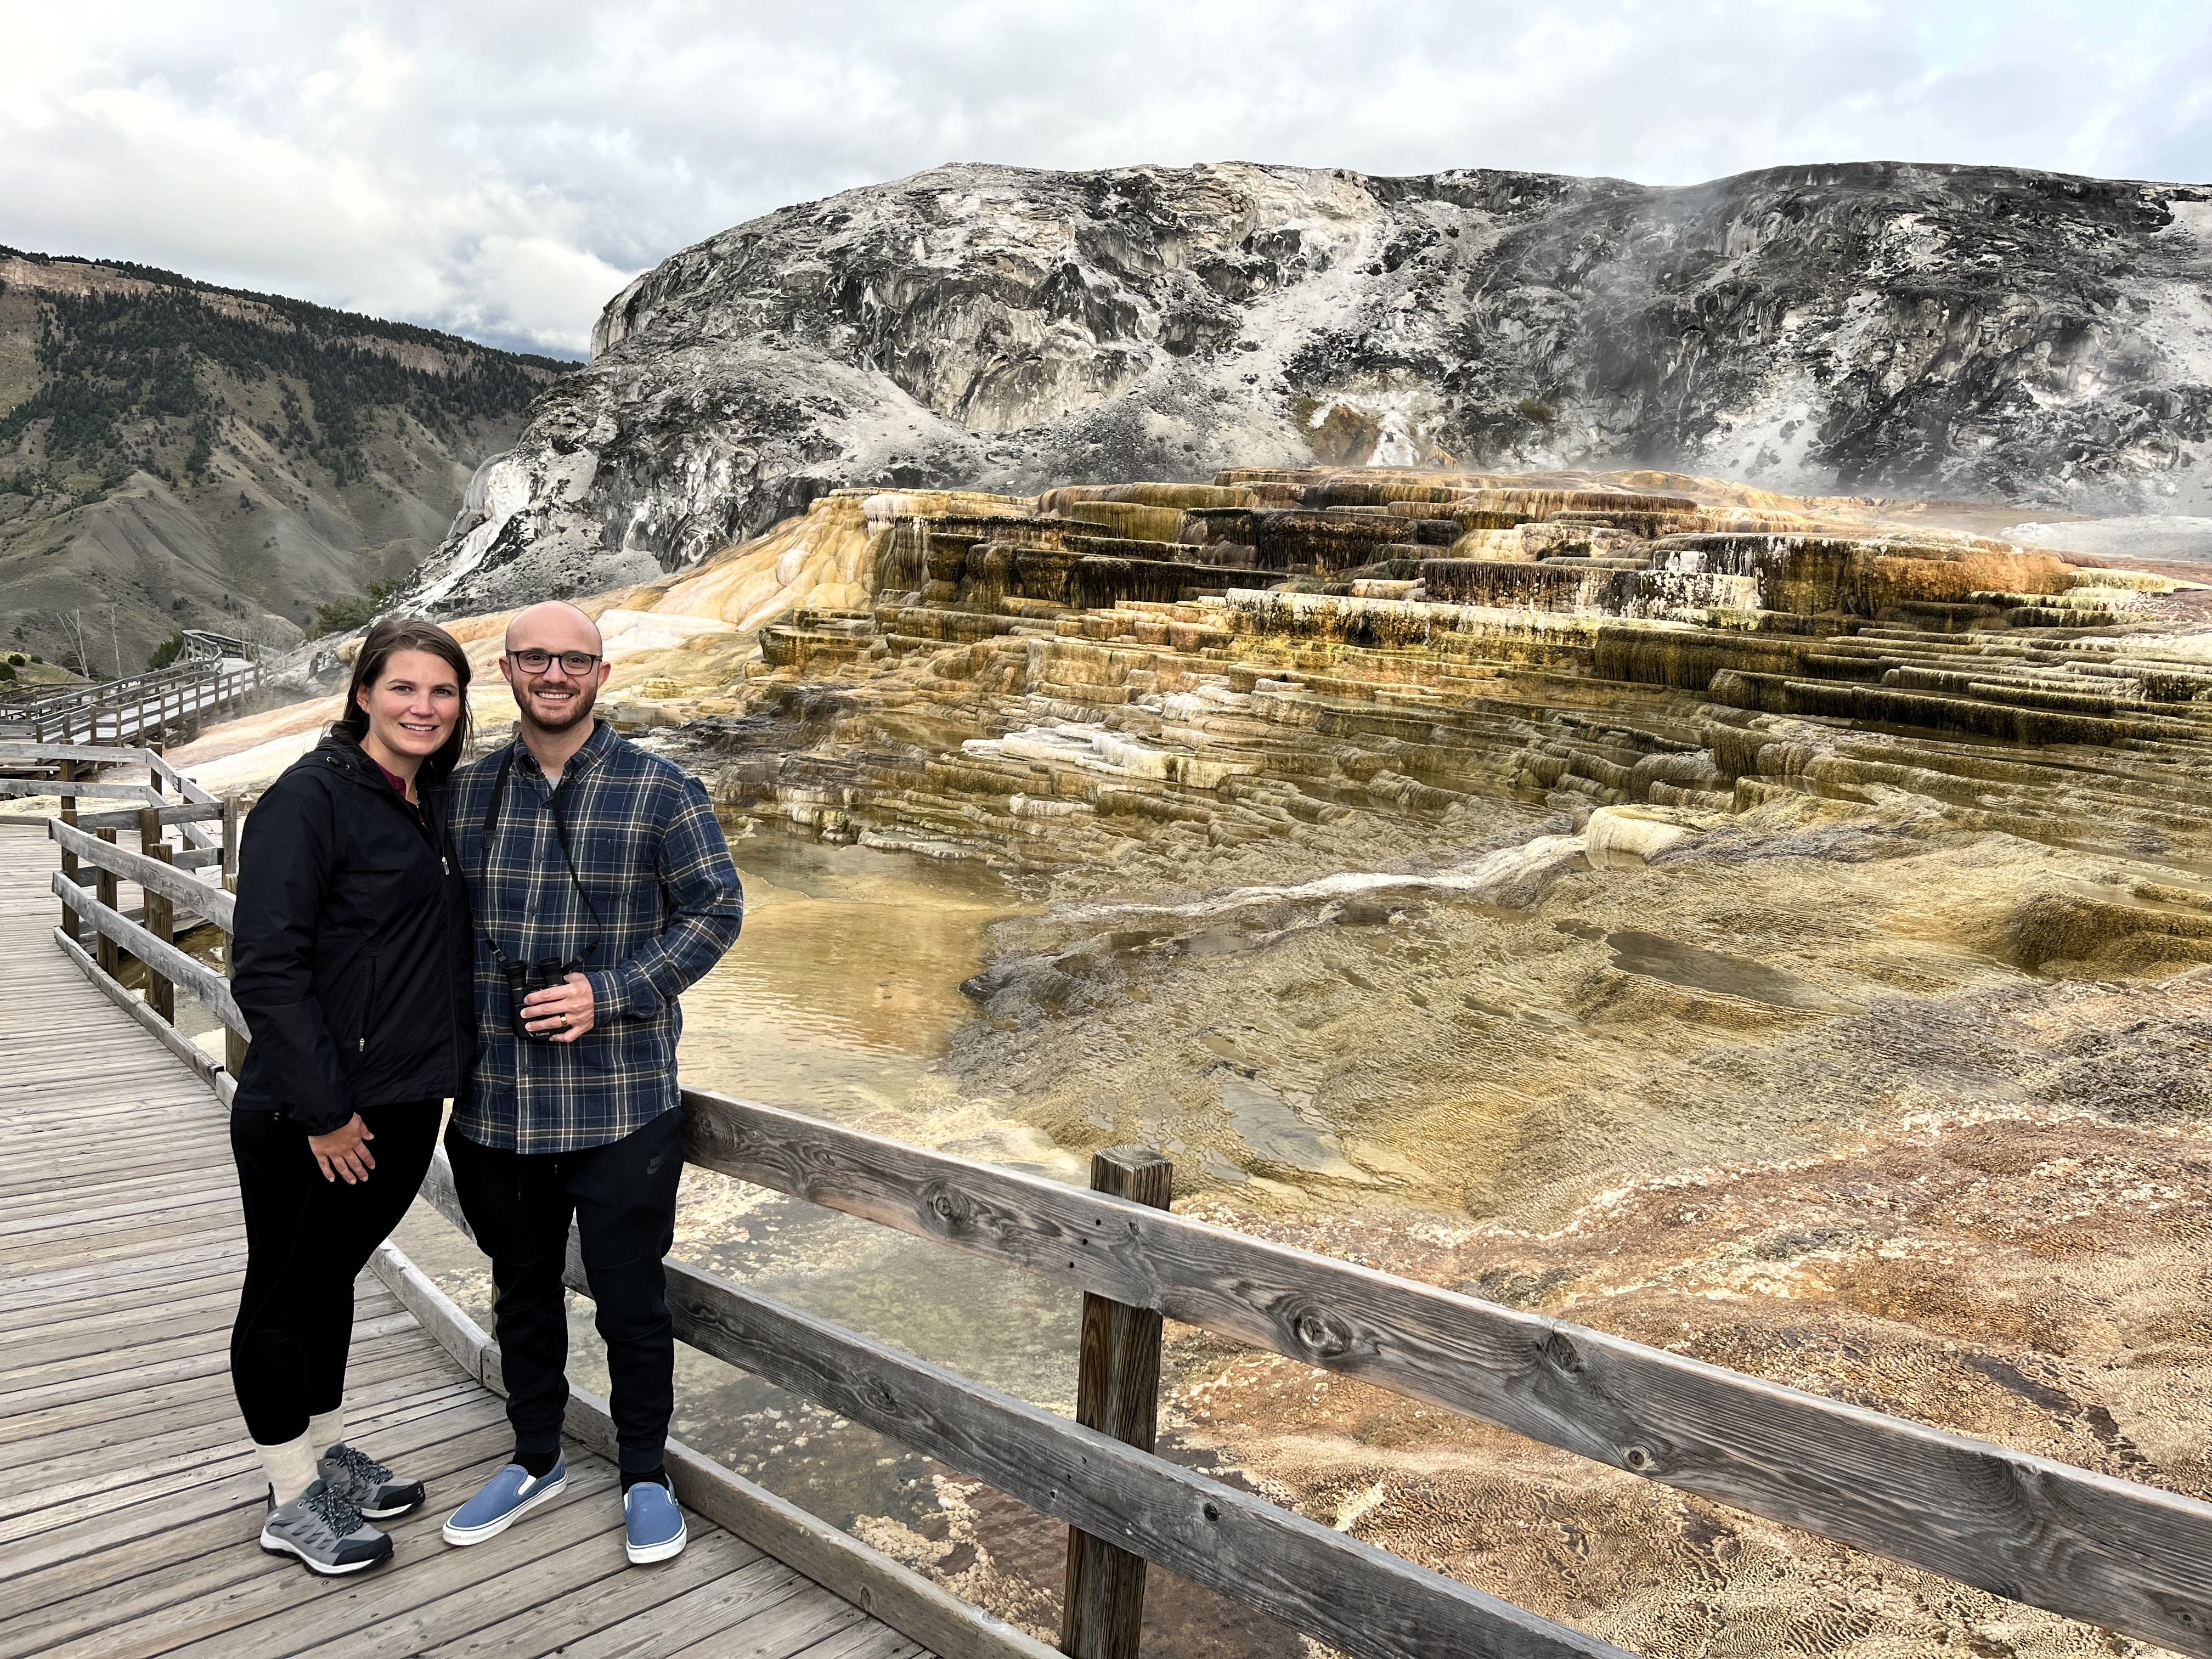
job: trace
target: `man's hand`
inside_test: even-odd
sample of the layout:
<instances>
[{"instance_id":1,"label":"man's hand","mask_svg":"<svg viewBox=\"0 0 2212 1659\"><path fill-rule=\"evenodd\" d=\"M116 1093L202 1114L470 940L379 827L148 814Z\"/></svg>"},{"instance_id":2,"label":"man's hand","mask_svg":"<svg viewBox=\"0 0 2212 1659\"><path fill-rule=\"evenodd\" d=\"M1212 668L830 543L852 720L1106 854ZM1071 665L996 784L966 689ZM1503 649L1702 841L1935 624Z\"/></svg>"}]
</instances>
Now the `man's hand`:
<instances>
[{"instance_id":1,"label":"man's hand","mask_svg":"<svg viewBox=\"0 0 2212 1659\"><path fill-rule=\"evenodd\" d=\"M555 1042L572 1042L592 1028L594 1018L594 998L590 982L583 973L569 973L562 985L534 991L524 999L523 1015L526 1029Z\"/></svg>"},{"instance_id":2,"label":"man's hand","mask_svg":"<svg viewBox=\"0 0 2212 1659\"><path fill-rule=\"evenodd\" d=\"M326 1134L308 1136L308 1145L316 1158L326 1181L334 1182L341 1177L349 1185L367 1181L375 1162L366 1144L374 1138L356 1112L348 1124Z\"/></svg>"}]
</instances>

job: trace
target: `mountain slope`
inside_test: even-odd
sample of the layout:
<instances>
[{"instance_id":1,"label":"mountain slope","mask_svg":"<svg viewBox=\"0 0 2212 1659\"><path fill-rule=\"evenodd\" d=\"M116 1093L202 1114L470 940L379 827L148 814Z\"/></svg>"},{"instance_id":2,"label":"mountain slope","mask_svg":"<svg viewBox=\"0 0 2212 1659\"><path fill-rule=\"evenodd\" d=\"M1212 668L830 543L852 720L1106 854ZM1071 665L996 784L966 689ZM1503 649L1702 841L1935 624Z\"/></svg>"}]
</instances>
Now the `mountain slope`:
<instances>
[{"instance_id":1,"label":"mountain slope","mask_svg":"<svg viewBox=\"0 0 2212 1659\"><path fill-rule=\"evenodd\" d=\"M427 330L338 313L297 301L225 290L162 271L0 251L0 642L58 658L79 647L94 668L133 671L179 627L197 625L289 643L324 605L404 577L447 532L476 463L515 439L529 402L567 366L494 350Z\"/></svg>"},{"instance_id":2,"label":"mountain slope","mask_svg":"<svg viewBox=\"0 0 2212 1659\"><path fill-rule=\"evenodd\" d=\"M954 166L768 214L673 256L611 301L595 332L595 358L541 402L514 456L487 467L459 534L421 574L416 592L447 606L647 579L768 524L838 484L955 485L1029 492L1063 477L1200 479L1227 465L1443 462L1503 471L1648 465L1735 477L1779 490L1935 494L2095 511L2204 511L2212 491L2212 197L2194 189L2001 169L1875 163L1769 170L1684 189L1484 170L1406 179L1248 164L1067 173Z\"/></svg>"}]
</instances>

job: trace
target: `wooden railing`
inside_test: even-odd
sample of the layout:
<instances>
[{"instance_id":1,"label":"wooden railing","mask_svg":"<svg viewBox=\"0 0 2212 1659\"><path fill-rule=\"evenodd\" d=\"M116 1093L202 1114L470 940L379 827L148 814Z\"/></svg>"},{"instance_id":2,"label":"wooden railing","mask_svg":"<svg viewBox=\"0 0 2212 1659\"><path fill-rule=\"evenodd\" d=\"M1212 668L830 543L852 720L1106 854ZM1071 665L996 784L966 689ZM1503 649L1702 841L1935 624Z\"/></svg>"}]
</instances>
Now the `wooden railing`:
<instances>
[{"instance_id":1,"label":"wooden railing","mask_svg":"<svg viewBox=\"0 0 2212 1659\"><path fill-rule=\"evenodd\" d=\"M82 686L41 696L0 701L0 736L39 744L130 744L186 726L229 708L261 684L261 668L253 661L196 657L149 673Z\"/></svg>"},{"instance_id":2,"label":"wooden railing","mask_svg":"<svg viewBox=\"0 0 2212 1659\"><path fill-rule=\"evenodd\" d=\"M217 799L149 750L99 746L0 744L0 766L52 772L49 781L0 780L11 792L60 794L63 810L46 824L62 854L52 886L62 906L56 942L100 988L228 1099L229 1079L244 1060L245 1023L228 992L226 976L176 945L178 928L204 921L231 933L240 820L238 801ZM226 1030L225 1062L220 1066L175 1028L175 993L180 986L213 1015ZM79 778L76 772L95 767L144 766L147 783ZM149 985L143 1001L120 982L125 955L146 968ZM138 802L116 810L80 813L76 802L83 799ZM119 888L125 883L139 887L143 901L133 915L118 902ZM121 833L136 835L136 850L118 844ZM183 799L168 805L164 784ZM170 845L173 830L184 844Z\"/></svg>"},{"instance_id":3,"label":"wooden railing","mask_svg":"<svg viewBox=\"0 0 2212 1659\"><path fill-rule=\"evenodd\" d=\"M1080 1289L1087 1299L1077 1422L1060 1417L673 1257L666 1262L677 1335L690 1344L1003 1490L1073 1528L1063 1651L1088 1656L1133 1655L1145 1561L1167 1567L1362 1659L1435 1656L1619 1656L1620 1650L1152 1453L1160 1319L1172 1319L1492 1424L1616 1468L2187 1655L2212 1656L2212 1504L1810 1395L1601 1333L1176 1216L1164 1207L1166 1170L1140 1148L1100 1154L1091 1192L706 1091L685 1090L687 1158L695 1164ZM135 854L84 826L53 825L54 838L111 881L128 881L228 928L228 896L176 869L155 847L165 818L194 807L146 810ZM54 890L89 920L102 941L198 997L242 1046L248 1033L221 976L59 874ZM165 1024L64 928L55 936L94 983L153 1028ZM422 1195L466 1231L441 1152ZM231 1067L216 1067L172 1031L167 1038L228 1099ZM568 1282L589 1293L572 1236Z\"/></svg>"}]
</instances>

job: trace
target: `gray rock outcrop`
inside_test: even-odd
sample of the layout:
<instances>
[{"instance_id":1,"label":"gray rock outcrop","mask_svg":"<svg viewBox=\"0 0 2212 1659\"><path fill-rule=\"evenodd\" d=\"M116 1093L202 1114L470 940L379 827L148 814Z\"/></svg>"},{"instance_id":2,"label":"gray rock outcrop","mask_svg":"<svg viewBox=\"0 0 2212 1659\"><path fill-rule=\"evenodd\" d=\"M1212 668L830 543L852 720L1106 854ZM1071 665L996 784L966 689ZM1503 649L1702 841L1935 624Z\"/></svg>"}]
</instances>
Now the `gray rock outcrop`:
<instances>
[{"instance_id":1,"label":"gray rock outcrop","mask_svg":"<svg viewBox=\"0 0 2212 1659\"><path fill-rule=\"evenodd\" d=\"M418 575L411 598L447 611L653 579L849 483L1033 491L1065 477L1204 479L1223 466L1440 464L1470 470L1655 465L1734 477L1778 490L1930 494L2104 514L2212 510L2212 191L1997 168L1873 163L1772 169L1682 189L1482 169L1407 179L1242 164L1073 173L951 166L768 214L676 254L612 299L594 331L594 361L541 398L515 451L486 464L447 544Z\"/></svg>"}]
</instances>

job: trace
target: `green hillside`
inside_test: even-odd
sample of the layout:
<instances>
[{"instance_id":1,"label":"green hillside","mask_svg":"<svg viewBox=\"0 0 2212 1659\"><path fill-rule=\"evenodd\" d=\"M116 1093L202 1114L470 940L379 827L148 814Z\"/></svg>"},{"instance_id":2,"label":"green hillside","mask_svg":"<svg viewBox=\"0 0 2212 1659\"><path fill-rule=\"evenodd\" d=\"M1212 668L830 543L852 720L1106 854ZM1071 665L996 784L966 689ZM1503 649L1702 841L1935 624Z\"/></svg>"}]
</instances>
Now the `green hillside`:
<instances>
[{"instance_id":1,"label":"green hillside","mask_svg":"<svg viewBox=\"0 0 2212 1659\"><path fill-rule=\"evenodd\" d=\"M289 644L326 605L340 614L411 568L444 535L476 463L512 442L531 400L569 365L291 299L226 289L147 267L0 251L0 647L63 657L83 637L94 668L136 670L179 627L202 625Z\"/></svg>"}]
</instances>

